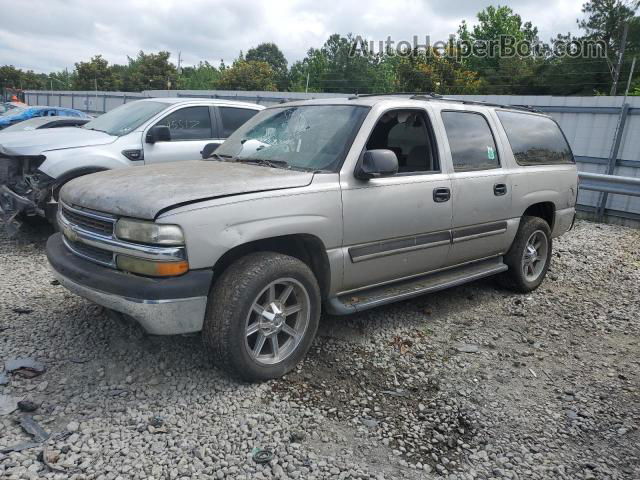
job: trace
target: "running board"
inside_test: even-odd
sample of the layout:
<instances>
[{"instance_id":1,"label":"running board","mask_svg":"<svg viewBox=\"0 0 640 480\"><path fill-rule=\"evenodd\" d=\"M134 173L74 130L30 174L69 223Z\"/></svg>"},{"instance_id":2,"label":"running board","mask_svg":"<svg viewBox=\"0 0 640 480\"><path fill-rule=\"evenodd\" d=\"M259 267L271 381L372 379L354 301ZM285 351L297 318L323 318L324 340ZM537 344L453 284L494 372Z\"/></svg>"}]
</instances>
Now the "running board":
<instances>
[{"instance_id":1,"label":"running board","mask_svg":"<svg viewBox=\"0 0 640 480\"><path fill-rule=\"evenodd\" d=\"M452 287L506 271L508 267L503 262L502 256L475 262L414 278L335 297L327 300L326 307L329 313L336 315L352 314L386 304L407 299Z\"/></svg>"}]
</instances>

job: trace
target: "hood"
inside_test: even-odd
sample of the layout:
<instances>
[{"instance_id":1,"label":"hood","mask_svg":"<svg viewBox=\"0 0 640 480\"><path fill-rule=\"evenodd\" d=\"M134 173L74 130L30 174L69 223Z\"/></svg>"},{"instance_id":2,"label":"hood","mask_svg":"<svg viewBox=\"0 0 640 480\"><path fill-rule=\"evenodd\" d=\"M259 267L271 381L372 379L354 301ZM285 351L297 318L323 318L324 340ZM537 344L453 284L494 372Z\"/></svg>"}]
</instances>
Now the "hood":
<instances>
[{"instance_id":1,"label":"hood","mask_svg":"<svg viewBox=\"0 0 640 480\"><path fill-rule=\"evenodd\" d=\"M211 161L184 161L158 165L117 169L84 176L71 181L64 186L61 192L61 198L65 203L117 215L152 220L161 212L171 207L198 201L233 195L306 186L310 184L313 178L313 173L229 162Z\"/></svg>"},{"instance_id":2,"label":"hood","mask_svg":"<svg viewBox=\"0 0 640 480\"><path fill-rule=\"evenodd\" d=\"M36 156L53 150L110 144L118 138L103 132L74 127L60 127L62 128L41 129L26 131L7 132L0 134L0 155L13 156Z\"/></svg>"}]
</instances>

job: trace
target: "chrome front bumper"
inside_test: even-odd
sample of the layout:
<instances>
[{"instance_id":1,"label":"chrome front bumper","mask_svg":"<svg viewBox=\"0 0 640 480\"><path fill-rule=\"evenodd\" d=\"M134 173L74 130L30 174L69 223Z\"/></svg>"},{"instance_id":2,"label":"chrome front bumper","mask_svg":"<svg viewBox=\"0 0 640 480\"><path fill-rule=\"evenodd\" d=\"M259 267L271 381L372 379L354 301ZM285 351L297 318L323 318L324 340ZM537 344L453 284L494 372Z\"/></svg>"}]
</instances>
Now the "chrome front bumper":
<instances>
[{"instance_id":1,"label":"chrome front bumper","mask_svg":"<svg viewBox=\"0 0 640 480\"><path fill-rule=\"evenodd\" d=\"M53 270L54 277L65 287L72 292L97 304L129 316L139 323L148 333L158 335L171 335L198 332L202 329L207 303L207 296L173 299L149 300L131 298L107 293L85 287L75 282Z\"/></svg>"},{"instance_id":2,"label":"chrome front bumper","mask_svg":"<svg viewBox=\"0 0 640 480\"><path fill-rule=\"evenodd\" d=\"M65 245L61 233L56 233L47 240L46 253L55 278L70 291L95 303L132 317L150 334L169 335L191 333L202 330L207 304L208 292L212 283L213 270L199 270L191 271L181 276L159 279L133 275L91 262L72 253Z\"/></svg>"}]
</instances>

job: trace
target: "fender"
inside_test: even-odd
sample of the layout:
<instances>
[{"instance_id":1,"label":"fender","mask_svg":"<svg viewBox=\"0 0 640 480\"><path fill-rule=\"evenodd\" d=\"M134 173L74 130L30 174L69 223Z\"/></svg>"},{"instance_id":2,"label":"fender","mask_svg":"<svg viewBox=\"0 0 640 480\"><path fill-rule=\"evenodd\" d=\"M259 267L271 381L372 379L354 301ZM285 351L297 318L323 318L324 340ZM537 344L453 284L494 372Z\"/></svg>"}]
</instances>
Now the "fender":
<instances>
[{"instance_id":1,"label":"fender","mask_svg":"<svg viewBox=\"0 0 640 480\"><path fill-rule=\"evenodd\" d=\"M39 170L50 177L57 180L67 176L72 172L82 169L92 169L95 171L108 170L139 165L144 165L144 161L130 161L121 154L121 150L125 150L127 148L104 148L104 146L86 147L45 151L46 160L40 165Z\"/></svg>"}]
</instances>

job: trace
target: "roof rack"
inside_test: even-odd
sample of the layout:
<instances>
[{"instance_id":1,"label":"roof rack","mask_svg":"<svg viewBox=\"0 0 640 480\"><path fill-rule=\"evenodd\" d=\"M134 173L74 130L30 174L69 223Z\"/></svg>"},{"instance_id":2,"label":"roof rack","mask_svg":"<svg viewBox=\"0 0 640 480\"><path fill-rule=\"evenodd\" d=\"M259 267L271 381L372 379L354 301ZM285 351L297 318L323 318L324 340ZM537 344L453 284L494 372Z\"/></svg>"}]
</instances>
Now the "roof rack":
<instances>
[{"instance_id":1,"label":"roof rack","mask_svg":"<svg viewBox=\"0 0 640 480\"><path fill-rule=\"evenodd\" d=\"M361 98L380 96L409 96L411 97L424 95L425 96L429 96L433 98L442 98L441 96L433 92L395 92L391 93L379 93L359 94L355 94L347 98L350 100Z\"/></svg>"},{"instance_id":2,"label":"roof rack","mask_svg":"<svg viewBox=\"0 0 640 480\"><path fill-rule=\"evenodd\" d=\"M525 105L515 105L501 104L489 102L460 99L450 98L441 96L435 97L431 95L428 97L418 94L409 98L416 100L434 100L454 102L469 105L489 106L517 110L521 110L536 113L543 113L531 106Z\"/></svg>"},{"instance_id":3,"label":"roof rack","mask_svg":"<svg viewBox=\"0 0 640 480\"><path fill-rule=\"evenodd\" d=\"M536 113L544 113L531 106L525 105L511 105L494 103L490 102L459 99L447 97L431 92L398 92L394 93L385 93L355 94L347 98L350 100L361 98L381 96L409 96L410 99L417 100L432 100L454 102L469 105L490 106L515 110L519 110Z\"/></svg>"}]
</instances>

